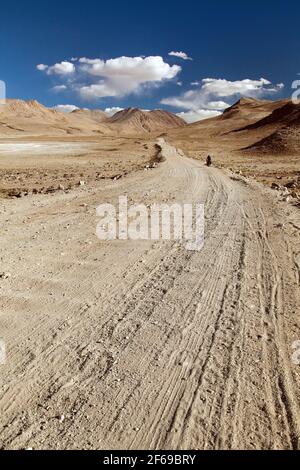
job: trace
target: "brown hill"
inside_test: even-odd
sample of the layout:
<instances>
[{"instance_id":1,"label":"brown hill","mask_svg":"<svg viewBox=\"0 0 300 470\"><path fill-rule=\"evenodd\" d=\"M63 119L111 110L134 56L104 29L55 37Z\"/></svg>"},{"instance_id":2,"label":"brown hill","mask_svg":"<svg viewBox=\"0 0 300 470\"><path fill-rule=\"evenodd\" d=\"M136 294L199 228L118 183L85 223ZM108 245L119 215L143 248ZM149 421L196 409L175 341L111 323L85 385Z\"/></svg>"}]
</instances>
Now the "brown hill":
<instances>
[{"instance_id":1,"label":"brown hill","mask_svg":"<svg viewBox=\"0 0 300 470\"><path fill-rule=\"evenodd\" d=\"M62 135L73 135L108 134L112 133L109 127L100 121L99 112L82 112L66 114L56 110L47 108L36 101L11 100L7 100L6 105L0 106L0 135L9 136L43 135L47 136Z\"/></svg>"},{"instance_id":2,"label":"brown hill","mask_svg":"<svg viewBox=\"0 0 300 470\"><path fill-rule=\"evenodd\" d=\"M255 123L259 120L268 116L276 109L284 105L287 101L278 101L276 102L264 100L259 100L251 98L242 98L232 106L226 109L222 115L216 117L203 120L187 125L185 128L175 132L182 136L186 135L196 138L199 132L211 137L222 136L229 132L241 130L247 126Z\"/></svg>"},{"instance_id":3,"label":"brown hill","mask_svg":"<svg viewBox=\"0 0 300 470\"><path fill-rule=\"evenodd\" d=\"M36 101L11 100L7 100L7 104L0 107L0 135L5 136L21 136L38 135L42 136L85 135L123 135L157 132L161 132L171 128L179 127L183 127L187 124L182 119L175 115L166 111L158 110L147 112L136 109L130 108L120 112L109 118L104 111L100 110L78 109L68 114L52 109L47 108Z\"/></svg>"},{"instance_id":4,"label":"brown hill","mask_svg":"<svg viewBox=\"0 0 300 470\"><path fill-rule=\"evenodd\" d=\"M169 129L183 127L187 125L185 121L179 117L169 112L162 110L145 111L135 108L129 108L115 114L115 115L110 118L110 123L116 126L121 133L128 133L145 132L149 133L154 132L160 132Z\"/></svg>"},{"instance_id":5,"label":"brown hill","mask_svg":"<svg viewBox=\"0 0 300 470\"><path fill-rule=\"evenodd\" d=\"M270 135L251 145L243 149L245 152L249 152L257 154L261 154L276 155L280 154L283 155L300 155L300 126L293 126L287 126L274 132Z\"/></svg>"},{"instance_id":6,"label":"brown hill","mask_svg":"<svg viewBox=\"0 0 300 470\"><path fill-rule=\"evenodd\" d=\"M243 150L257 153L270 154L298 154L300 150L300 105L289 101L282 106L276 109L268 116L250 125L238 130L240 132L247 132L250 134L259 132L268 133L268 135L260 139L253 144L246 146Z\"/></svg>"},{"instance_id":7,"label":"brown hill","mask_svg":"<svg viewBox=\"0 0 300 470\"><path fill-rule=\"evenodd\" d=\"M25 117L29 118L38 115L43 116L51 114L56 114L53 111L49 113L50 110L45 107L35 100L24 101L22 100L7 100L6 105L0 108L1 115L3 111L8 115L16 115Z\"/></svg>"},{"instance_id":8,"label":"brown hill","mask_svg":"<svg viewBox=\"0 0 300 470\"><path fill-rule=\"evenodd\" d=\"M69 114L73 117L78 117L82 119L86 119L101 123L104 122L108 122L109 118L105 112L99 109L77 109L73 111Z\"/></svg>"},{"instance_id":9,"label":"brown hill","mask_svg":"<svg viewBox=\"0 0 300 470\"><path fill-rule=\"evenodd\" d=\"M259 120L242 128L237 130L238 131L257 129L262 128L266 126L275 126L282 127L288 125L298 125L300 122L300 104L295 104L290 101L285 101L283 102L278 102L282 104L282 105L274 109L272 113L262 119Z\"/></svg>"},{"instance_id":10,"label":"brown hill","mask_svg":"<svg viewBox=\"0 0 300 470\"><path fill-rule=\"evenodd\" d=\"M249 120L252 124L253 119L258 120L266 118L271 113L279 107L279 108L284 105L285 101L276 101L260 100L252 98L241 98L239 101L229 108L226 109L219 119L223 121L226 120L230 120L233 122L235 127L239 121L244 121L250 125Z\"/></svg>"},{"instance_id":11,"label":"brown hill","mask_svg":"<svg viewBox=\"0 0 300 470\"><path fill-rule=\"evenodd\" d=\"M206 151L225 154L224 152L251 150L259 153L261 144L263 148L262 152L272 151L271 141L274 140L274 150L276 146L277 152L286 151L292 138L291 148L291 152L298 148L297 139L298 139L299 105L295 105L288 100L274 101L260 100L249 98L243 98L225 111L222 115L191 124L182 129L172 130L168 132L169 136L183 148L189 148L190 151ZM274 135L278 130L278 134Z\"/></svg>"}]
</instances>

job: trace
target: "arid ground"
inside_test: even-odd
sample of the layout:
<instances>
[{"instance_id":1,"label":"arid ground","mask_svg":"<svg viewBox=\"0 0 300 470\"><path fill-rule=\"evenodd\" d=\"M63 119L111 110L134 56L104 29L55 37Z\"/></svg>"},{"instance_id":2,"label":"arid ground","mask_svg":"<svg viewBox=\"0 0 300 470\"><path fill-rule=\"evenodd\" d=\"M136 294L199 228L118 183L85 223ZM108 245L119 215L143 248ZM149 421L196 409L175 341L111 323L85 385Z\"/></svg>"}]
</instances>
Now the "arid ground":
<instances>
[{"instance_id":1,"label":"arid ground","mask_svg":"<svg viewBox=\"0 0 300 470\"><path fill-rule=\"evenodd\" d=\"M290 130L284 113L280 117L281 126L273 120L253 129L238 130L261 120L286 105L245 100L233 114L186 126L178 121L174 128L151 128L143 112L130 126L130 132L121 131L114 135L112 127L101 137L86 131L73 135L53 135L6 132L0 143L0 218L2 227L0 253L0 336L6 343L7 361L0 368L0 448L7 449L300 449L300 368L292 359L294 342L300 340L300 244L299 187L300 155L294 121ZM130 203L205 203L205 243L202 251L189 252L180 242L152 241L101 241L96 237L97 207L102 203L117 204L120 195L126 195ZM245 149L276 133L275 137L252 150ZM204 163L208 152L213 155L213 168L207 168ZM293 146L286 148L286 132L293 132ZM163 159L157 159L158 141L162 149ZM122 114L122 127L128 121Z\"/></svg>"}]
</instances>

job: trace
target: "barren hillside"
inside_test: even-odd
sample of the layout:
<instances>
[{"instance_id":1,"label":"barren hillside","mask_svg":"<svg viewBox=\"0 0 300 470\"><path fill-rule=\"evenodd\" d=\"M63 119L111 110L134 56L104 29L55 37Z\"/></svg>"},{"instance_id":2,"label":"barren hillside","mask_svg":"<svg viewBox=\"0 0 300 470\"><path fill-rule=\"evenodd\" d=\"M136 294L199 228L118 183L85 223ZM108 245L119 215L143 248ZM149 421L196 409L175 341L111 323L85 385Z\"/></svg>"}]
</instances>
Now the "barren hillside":
<instances>
[{"instance_id":1,"label":"barren hillside","mask_svg":"<svg viewBox=\"0 0 300 470\"><path fill-rule=\"evenodd\" d=\"M163 110L144 111L134 108L129 108L115 114L110 120L110 123L116 127L120 133L132 133L149 132L147 133L156 132L160 132L168 129L177 128L183 128L187 126L186 122L178 116Z\"/></svg>"},{"instance_id":2,"label":"barren hillside","mask_svg":"<svg viewBox=\"0 0 300 470\"><path fill-rule=\"evenodd\" d=\"M7 100L7 104L0 107L0 137L47 136L96 136L146 134L153 132L161 132L171 128L179 127L183 127L187 124L182 119L175 115L166 111L158 110L147 112L131 108L123 111L110 118L101 110L78 109L68 114L52 109L47 108L36 101L11 100Z\"/></svg>"},{"instance_id":3,"label":"barren hillside","mask_svg":"<svg viewBox=\"0 0 300 470\"><path fill-rule=\"evenodd\" d=\"M168 133L170 137L180 143L181 142L186 149L188 145L193 150L196 146L200 149L215 151L225 150L226 152L239 149L255 143L275 131L261 126L256 127L256 124L262 120L266 119L275 111L287 105L287 100L279 101L275 101L260 100L249 98L242 98L230 108L226 109L222 115L212 118L196 122L183 128L172 130ZM257 132L242 132L251 128Z\"/></svg>"}]
</instances>

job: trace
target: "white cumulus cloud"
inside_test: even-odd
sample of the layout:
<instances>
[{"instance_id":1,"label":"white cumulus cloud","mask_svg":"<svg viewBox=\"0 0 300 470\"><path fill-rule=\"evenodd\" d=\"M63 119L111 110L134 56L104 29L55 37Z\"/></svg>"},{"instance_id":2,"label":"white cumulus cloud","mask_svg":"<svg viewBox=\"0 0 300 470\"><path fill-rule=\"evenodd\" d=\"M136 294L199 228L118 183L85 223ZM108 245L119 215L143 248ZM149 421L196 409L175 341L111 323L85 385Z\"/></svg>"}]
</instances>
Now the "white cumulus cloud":
<instances>
[{"instance_id":1,"label":"white cumulus cloud","mask_svg":"<svg viewBox=\"0 0 300 470\"><path fill-rule=\"evenodd\" d=\"M37 66L37 70L42 71L44 71L48 69L48 65L42 64L38 64Z\"/></svg>"},{"instance_id":2,"label":"white cumulus cloud","mask_svg":"<svg viewBox=\"0 0 300 470\"><path fill-rule=\"evenodd\" d=\"M62 92L66 90L67 88L67 86L65 85L56 85L58 86L54 86L51 90L56 93Z\"/></svg>"},{"instance_id":3,"label":"white cumulus cloud","mask_svg":"<svg viewBox=\"0 0 300 470\"><path fill-rule=\"evenodd\" d=\"M116 113L124 110L124 108L118 107L109 107L104 110L104 111L107 115L111 117L116 114Z\"/></svg>"},{"instance_id":4,"label":"white cumulus cloud","mask_svg":"<svg viewBox=\"0 0 300 470\"><path fill-rule=\"evenodd\" d=\"M205 78L200 83L194 82L192 84L195 88L191 89L180 95L164 99L161 102L162 104L196 113L196 115L203 115L205 118L208 113L204 113L204 111L210 111L217 112L222 111L231 105L235 101L242 96L257 98L277 93L283 88L283 84L274 85L267 79L263 78L256 80L247 79L234 81L223 79ZM190 120L191 113L188 117Z\"/></svg>"},{"instance_id":5,"label":"white cumulus cloud","mask_svg":"<svg viewBox=\"0 0 300 470\"><path fill-rule=\"evenodd\" d=\"M187 123L191 123L205 119L211 118L219 115L222 114L220 111L212 110L207 110L201 109L197 111L189 111L177 113L178 116L184 119Z\"/></svg>"},{"instance_id":6,"label":"white cumulus cloud","mask_svg":"<svg viewBox=\"0 0 300 470\"><path fill-rule=\"evenodd\" d=\"M176 78L181 71L181 67L177 65L168 65L161 56L133 57L122 56L117 58L105 60L98 58L91 59L84 57L78 59L72 58L74 62L64 61L50 66L42 64L37 65L37 69L44 72L48 75L58 75L60 79L65 78L71 85L71 89L77 91L83 99L90 100L94 100L107 97L121 97L134 93L138 93L145 88L160 86L165 82ZM57 87L62 86L58 84Z\"/></svg>"},{"instance_id":7,"label":"white cumulus cloud","mask_svg":"<svg viewBox=\"0 0 300 470\"><path fill-rule=\"evenodd\" d=\"M71 74L75 72L75 66L73 63L66 61L62 61L62 62L54 64L55 65L49 66L44 64L40 64L36 66L39 71L44 71L49 75L67 75Z\"/></svg>"},{"instance_id":8,"label":"white cumulus cloud","mask_svg":"<svg viewBox=\"0 0 300 470\"><path fill-rule=\"evenodd\" d=\"M244 79L245 80L230 81L223 79L219 79L207 78L202 81L202 86L201 91L207 94L212 94L217 97L228 97L236 95L252 97L257 97L262 96L267 93L275 92L282 88L283 84L274 85L273 86L269 80L262 78L258 80Z\"/></svg>"},{"instance_id":9,"label":"white cumulus cloud","mask_svg":"<svg viewBox=\"0 0 300 470\"><path fill-rule=\"evenodd\" d=\"M66 104L67 105L57 105L52 108L53 109L62 112L66 113L70 113L77 109L79 109L78 107L74 105L70 105Z\"/></svg>"},{"instance_id":10,"label":"white cumulus cloud","mask_svg":"<svg viewBox=\"0 0 300 470\"><path fill-rule=\"evenodd\" d=\"M189 55L182 51L175 52L177 51L172 51L167 54L170 56L171 56L179 58L185 60L193 60L192 58L188 56Z\"/></svg>"},{"instance_id":11,"label":"white cumulus cloud","mask_svg":"<svg viewBox=\"0 0 300 470\"><path fill-rule=\"evenodd\" d=\"M106 61L99 59L91 59L83 58L79 59L81 72L86 73L93 77L97 78L97 82L80 87L79 91L82 97L88 99L94 99L108 97L124 96L129 94L139 92L144 86L158 85L177 76L182 68L176 65L171 66L163 60L161 56L137 57L127 57L123 56L115 59L110 59Z\"/></svg>"}]
</instances>

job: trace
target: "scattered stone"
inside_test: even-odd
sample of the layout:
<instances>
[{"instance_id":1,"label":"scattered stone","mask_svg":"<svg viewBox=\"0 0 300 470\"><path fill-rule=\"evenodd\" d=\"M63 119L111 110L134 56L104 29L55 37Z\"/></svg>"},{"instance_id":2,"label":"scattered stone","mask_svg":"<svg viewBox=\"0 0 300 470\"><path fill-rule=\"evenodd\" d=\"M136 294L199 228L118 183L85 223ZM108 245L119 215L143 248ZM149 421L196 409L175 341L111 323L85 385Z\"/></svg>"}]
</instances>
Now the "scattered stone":
<instances>
[{"instance_id":1,"label":"scattered stone","mask_svg":"<svg viewBox=\"0 0 300 470\"><path fill-rule=\"evenodd\" d=\"M46 194L50 194L55 192L55 190L54 186L49 186L51 187L48 187L45 191Z\"/></svg>"},{"instance_id":2,"label":"scattered stone","mask_svg":"<svg viewBox=\"0 0 300 470\"><path fill-rule=\"evenodd\" d=\"M0 279L7 279L11 278L11 274L9 273L0 273Z\"/></svg>"},{"instance_id":3,"label":"scattered stone","mask_svg":"<svg viewBox=\"0 0 300 470\"><path fill-rule=\"evenodd\" d=\"M272 183L271 188L275 190L280 190L281 188L281 186L276 183Z\"/></svg>"},{"instance_id":4,"label":"scattered stone","mask_svg":"<svg viewBox=\"0 0 300 470\"><path fill-rule=\"evenodd\" d=\"M284 185L285 187L286 188L291 189L295 189L296 187L296 183L295 181L291 181L289 182Z\"/></svg>"},{"instance_id":5,"label":"scattered stone","mask_svg":"<svg viewBox=\"0 0 300 470\"><path fill-rule=\"evenodd\" d=\"M151 165L149 168L152 169L156 169L158 166L159 165L155 162L152 164Z\"/></svg>"},{"instance_id":6,"label":"scattered stone","mask_svg":"<svg viewBox=\"0 0 300 470\"><path fill-rule=\"evenodd\" d=\"M261 334L257 335L257 339L261 341L268 341L270 340L269 336L265 333L262 334L260 335Z\"/></svg>"},{"instance_id":7,"label":"scattered stone","mask_svg":"<svg viewBox=\"0 0 300 470\"><path fill-rule=\"evenodd\" d=\"M8 193L9 197L22 198L24 194L22 191L15 189L12 190Z\"/></svg>"}]
</instances>

